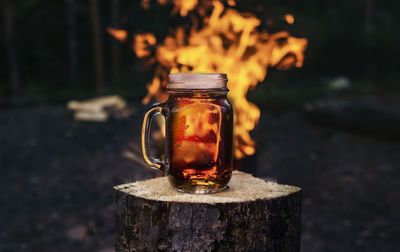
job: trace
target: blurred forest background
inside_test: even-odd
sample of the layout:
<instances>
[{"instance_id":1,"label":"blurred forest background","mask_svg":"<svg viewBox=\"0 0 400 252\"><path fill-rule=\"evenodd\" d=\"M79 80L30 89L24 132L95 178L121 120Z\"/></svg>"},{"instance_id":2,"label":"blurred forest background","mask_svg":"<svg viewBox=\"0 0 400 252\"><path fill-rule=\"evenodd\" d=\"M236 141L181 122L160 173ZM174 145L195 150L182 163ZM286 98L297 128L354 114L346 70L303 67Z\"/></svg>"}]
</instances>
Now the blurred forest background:
<instances>
[{"instance_id":1,"label":"blurred forest background","mask_svg":"<svg viewBox=\"0 0 400 252\"><path fill-rule=\"evenodd\" d=\"M172 5L161 6L154 1L150 1L151 8L144 10L139 1L118 0L100 1L95 0L85 1L66 0L62 1L36 0L2 0L3 17L0 29L0 96L3 104L17 104L29 102L63 102L72 98L85 98L103 94L119 94L131 100L140 100L146 93L145 84L151 80L153 72L141 64L132 51L132 35L141 32L152 32L160 42L168 33L170 28L187 21L189 17L171 15ZM289 30L293 36L308 38L308 45L303 68L282 72L272 69L266 79L267 85L258 85L257 92L250 93L250 98L257 103L291 102L304 101L309 93L327 93L322 87L325 81L338 76L344 76L350 79L353 85L347 92L390 92L397 88L398 72L396 68L400 49L397 45L400 35L397 30L400 19L396 12L400 7L400 3L396 1L355 0L351 1L304 0L264 1L249 0L238 2L235 8L243 12L250 12L257 16L262 22L260 29L267 29L270 33L282 30ZM108 27L124 29L128 31L130 40L126 43L120 43L106 32ZM295 21L294 25L288 25L281 17L287 13L294 14ZM296 92L300 85L303 92Z\"/></svg>"},{"instance_id":2,"label":"blurred forest background","mask_svg":"<svg viewBox=\"0 0 400 252\"><path fill-rule=\"evenodd\" d=\"M156 66L137 58L132 49L134 34L150 32L161 42L172 29L190 21L190 16L171 15L174 5L159 5L156 0L149 0L150 9L143 8L140 0L63 0L0 0L0 153L0 196L2 221L0 231L0 251L114 251L114 223L112 187L119 184L155 177L156 173L144 167L140 147L141 122L148 107L140 102L147 93L146 84L152 80ZM251 133L257 145L256 154L239 160L237 167L258 177L303 188L301 248L306 252L333 251L397 251L400 246L400 189L400 131L400 91L398 66L400 34L398 30L400 1L378 0L268 0L239 0L233 8L241 12L253 13L261 22L258 30L272 33L285 30L295 37L308 39L303 67L282 71L270 68L265 80L248 93L249 100L259 106L262 112L259 123ZM127 117L98 122L78 121L66 107L66 101L84 99L116 93L128 101L127 109L132 112ZM128 30L128 41L122 44L106 32L108 27ZM295 24L290 24L282 18L289 13L295 17ZM198 0L203 4L210 0Z\"/></svg>"}]
</instances>

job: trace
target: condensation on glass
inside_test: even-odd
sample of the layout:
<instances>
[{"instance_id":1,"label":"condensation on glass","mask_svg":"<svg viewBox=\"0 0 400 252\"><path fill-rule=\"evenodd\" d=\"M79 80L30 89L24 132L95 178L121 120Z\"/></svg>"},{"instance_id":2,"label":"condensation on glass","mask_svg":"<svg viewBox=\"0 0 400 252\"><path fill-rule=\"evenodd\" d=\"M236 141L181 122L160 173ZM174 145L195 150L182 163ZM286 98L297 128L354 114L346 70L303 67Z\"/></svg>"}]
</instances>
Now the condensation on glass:
<instances>
[{"instance_id":1,"label":"condensation on glass","mask_svg":"<svg viewBox=\"0 0 400 252\"><path fill-rule=\"evenodd\" d=\"M232 146L233 134L233 116L232 107L227 98L227 76L223 74L170 74L167 89L170 98L164 103L154 105L145 115L142 132L142 147L144 159L149 166L164 171L168 177L171 184L176 187L178 191L192 193L214 193L226 189L232 174L233 150ZM149 151L148 144L148 131L151 119L154 114L161 114L165 116L166 122L166 133L165 160L160 160L147 155Z\"/></svg>"}]
</instances>

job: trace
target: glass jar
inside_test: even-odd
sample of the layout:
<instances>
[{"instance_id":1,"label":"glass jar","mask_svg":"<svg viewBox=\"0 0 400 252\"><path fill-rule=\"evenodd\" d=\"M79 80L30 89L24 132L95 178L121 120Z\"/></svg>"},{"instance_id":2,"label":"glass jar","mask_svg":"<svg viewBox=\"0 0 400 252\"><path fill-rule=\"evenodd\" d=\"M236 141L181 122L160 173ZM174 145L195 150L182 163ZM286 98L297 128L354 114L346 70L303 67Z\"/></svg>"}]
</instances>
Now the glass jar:
<instances>
[{"instance_id":1,"label":"glass jar","mask_svg":"<svg viewBox=\"0 0 400 252\"><path fill-rule=\"evenodd\" d=\"M232 107L227 98L227 78L225 74L170 74L167 89L170 98L164 103L155 105L145 115L142 133L142 148L145 161L151 167L163 170L168 177L171 184L181 192L205 194L218 192L226 189L232 174L233 150L233 114ZM149 118L156 114L161 114L165 116L166 122L166 134L165 159L161 160L153 158L147 156L148 148L146 141L149 125Z\"/></svg>"}]
</instances>

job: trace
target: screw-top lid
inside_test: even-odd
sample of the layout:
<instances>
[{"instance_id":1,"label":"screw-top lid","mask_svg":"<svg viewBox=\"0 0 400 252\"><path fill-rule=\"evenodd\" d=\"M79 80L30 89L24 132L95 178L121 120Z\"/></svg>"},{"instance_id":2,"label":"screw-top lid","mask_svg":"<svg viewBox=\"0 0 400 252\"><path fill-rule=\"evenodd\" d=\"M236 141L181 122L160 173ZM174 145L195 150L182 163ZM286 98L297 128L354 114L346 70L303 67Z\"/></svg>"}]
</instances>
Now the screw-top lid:
<instances>
[{"instance_id":1,"label":"screw-top lid","mask_svg":"<svg viewBox=\"0 0 400 252\"><path fill-rule=\"evenodd\" d=\"M173 74L169 74L169 82L166 89L227 89L227 75L219 73L177 73Z\"/></svg>"}]
</instances>

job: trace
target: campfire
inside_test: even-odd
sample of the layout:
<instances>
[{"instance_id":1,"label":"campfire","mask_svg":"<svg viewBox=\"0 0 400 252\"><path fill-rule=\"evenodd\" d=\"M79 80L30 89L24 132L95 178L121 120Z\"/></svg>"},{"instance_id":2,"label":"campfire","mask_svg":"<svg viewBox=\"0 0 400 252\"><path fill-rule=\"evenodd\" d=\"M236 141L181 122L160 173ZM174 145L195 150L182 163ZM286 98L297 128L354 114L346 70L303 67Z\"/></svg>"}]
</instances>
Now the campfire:
<instances>
[{"instance_id":1,"label":"campfire","mask_svg":"<svg viewBox=\"0 0 400 252\"><path fill-rule=\"evenodd\" d=\"M276 67L282 70L302 66L307 42L306 38L297 38L284 31L272 34L257 30L262 21L250 13L241 13L230 7L236 5L234 0L227 1L226 5L218 1L202 1L158 0L158 3L164 5L168 3L174 4L173 15L190 16L192 25L189 29L185 26L178 27L162 41L157 41L155 34L147 33L134 35L133 49L137 57L141 58L147 62L157 64L153 79L147 86L148 92L142 103L149 103L153 98L158 102L164 102L167 98L166 87L169 73L192 72L227 73L229 78L228 87L230 91L228 96L234 108L234 156L238 159L255 154L255 141L249 136L260 118L260 109L254 104L246 100L247 92L265 79L268 67ZM108 32L120 41L124 41L128 38L126 31L109 28ZM289 24L293 24L295 20L292 14L287 14L282 18ZM143 0L141 5L145 8L150 8L150 1Z\"/></svg>"}]
</instances>

